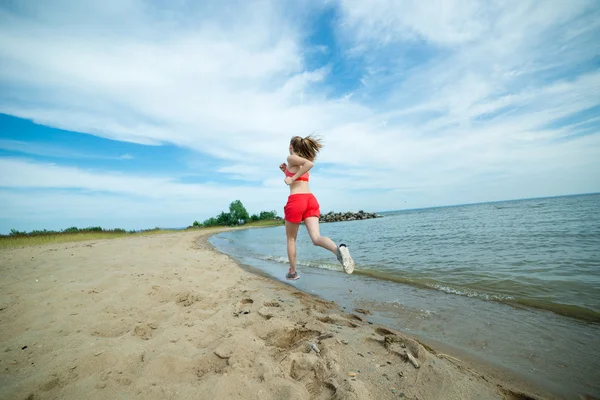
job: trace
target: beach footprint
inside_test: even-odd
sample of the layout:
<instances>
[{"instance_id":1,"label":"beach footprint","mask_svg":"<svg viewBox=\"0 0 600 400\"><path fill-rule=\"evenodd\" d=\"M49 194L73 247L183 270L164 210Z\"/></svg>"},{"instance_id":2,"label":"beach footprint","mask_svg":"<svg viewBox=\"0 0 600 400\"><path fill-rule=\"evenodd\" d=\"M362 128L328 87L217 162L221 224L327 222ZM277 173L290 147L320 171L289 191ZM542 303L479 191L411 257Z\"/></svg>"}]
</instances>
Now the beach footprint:
<instances>
[{"instance_id":1,"label":"beach footprint","mask_svg":"<svg viewBox=\"0 0 600 400\"><path fill-rule=\"evenodd\" d=\"M245 298L241 300L237 306L237 311L233 313L236 316L245 315L250 314L254 301L253 299L249 298Z\"/></svg>"},{"instance_id":2,"label":"beach footprint","mask_svg":"<svg viewBox=\"0 0 600 400\"><path fill-rule=\"evenodd\" d=\"M148 340L152 338L153 334L153 331L157 329L158 328L157 324L153 323L148 323L150 324L141 324L134 327L133 334L136 336L144 340Z\"/></svg>"},{"instance_id":3,"label":"beach footprint","mask_svg":"<svg viewBox=\"0 0 600 400\"><path fill-rule=\"evenodd\" d=\"M130 329L130 325L131 321L124 320L116 320L105 322L98 324L92 328L91 336L97 336L107 338L114 338L119 337L126 333Z\"/></svg>"},{"instance_id":4,"label":"beach footprint","mask_svg":"<svg viewBox=\"0 0 600 400\"><path fill-rule=\"evenodd\" d=\"M272 302L267 302L263 303L263 307L262 307L258 310L258 314L265 319L268 320L274 317L276 313L280 311L281 307L280 303L279 303L275 301L270 301Z\"/></svg>"},{"instance_id":5,"label":"beach footprint","mask_svg":"<svg viewBox=\"0 0 600 400\"><path fill-rule=\"evenodd\" d=\"M427 352L423 346L420 343L413 339L399 335L385 328L380 327L373 329L377 334L383 336L383 340L381 342L387 351L393 354L395 354L411 362L417 368L425 362L427 356Z\"/></svg>"},{"instance_id":6,"label":"beach footprint","mask_svg":"<svg viewBox=\"0 0 600 400\"><path fill-rule=\"evenodd\" d=\"M310 395L310 399L330 399L337 395L338 387L334 379L334 374L328 369L325 361L312 354L299 354L297 353L290 356L291 360L289 367L289 373L291 378L299 382L302 382Z\"/></svg>"},{"instance_id":7,"label":"beach footprint","mask_svg":"<svg viewBox=\"0 0 600 400\"><path fill-rule=\"evenodd\" d=\"M332 382L325 382L313 381L305 384L306 389L311 396L311 398L318 399L333 399L337 392L337 386Z\"/></svg>"},{"instance_id":8,"label":"beach footprint","mask_svg":"<svg viewBox=\"0 0 600 400\"><path fill-rule=\"evenodd\" d=\"M184 307L188 307L201 300L201 297L197 295L192 292L182 292L177 294L175 300L176 304L177 304Z\"/></svg>"},{"instance_id":9,"label":"beach footprint","mask_svg":"<svg viewBox=\"0 0 600 400\"><path fill-rule=\"evenodd\" d=\"M289 328L277 329L269 333L265 341L268 346L273 346L281 349L288 350L295 348L307 341L315 338L321 334L321 332L313 330L297 327Z\"/></svg>"},{"instance_id":10,"label":"beach footprint","mask_svg":"<svg viewBox=\"0 0 600 400\"><path fill-rule=\"evenodd\" d=\"M357 328L359 325L355 323L344 318L338 317L334 317L327 315L325 316L320 316L316 317L317 320L323 323L340 326L344 326L353 328Z\"/></svg>"}]
</instances>

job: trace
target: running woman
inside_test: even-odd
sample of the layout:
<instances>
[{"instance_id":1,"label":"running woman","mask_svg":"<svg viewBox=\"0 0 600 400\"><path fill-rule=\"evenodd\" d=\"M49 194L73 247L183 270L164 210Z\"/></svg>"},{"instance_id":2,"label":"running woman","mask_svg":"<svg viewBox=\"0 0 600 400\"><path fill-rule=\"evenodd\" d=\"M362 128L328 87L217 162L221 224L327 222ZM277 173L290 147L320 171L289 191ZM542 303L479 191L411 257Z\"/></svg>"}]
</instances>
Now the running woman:
<instances>
[{"instance_id":1,"label":"running woman","mask_svg":"<svg viewBox=\"0 0 600 400\"><path fill-rule=\"evenodd\" d=\"M316 198L311 192L308 185L309 177L308 171L314 166L315 159L322 146L320 140L309 136L303 138L299 136L293 136L290 142L287 163L281 163L280 168L285 174L284 182L290 186L290 194L284 209L287 243L287 250L290 267L286 276L288 280L300 279L296 269L296 240L300 224L303 220L313 244L331 251L342 265L346 273L351 274L354 269L354 262L345 244L336 245L330 238L320 235L319 226L320 206Z\"/></svg>"}]
</instances>

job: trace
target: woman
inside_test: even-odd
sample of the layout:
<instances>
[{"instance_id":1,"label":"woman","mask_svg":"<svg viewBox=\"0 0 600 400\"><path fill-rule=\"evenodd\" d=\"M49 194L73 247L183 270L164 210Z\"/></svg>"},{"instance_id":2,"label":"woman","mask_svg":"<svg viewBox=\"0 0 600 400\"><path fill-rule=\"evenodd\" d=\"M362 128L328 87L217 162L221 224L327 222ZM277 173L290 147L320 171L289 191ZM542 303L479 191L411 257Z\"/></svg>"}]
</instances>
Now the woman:
<instances>
[{"instance_id":1,"label":"woman","mask_svg":"<svg viewBox=\"0 0 600 400\"><path fill-rule=\"evenodd\" d=\"M286 278L290 280L300 279L296 269L296 240L300 224L303 220L313 244L324 248L335 254L342 265L346 273L351 274L354 269L354 263L345 244L336 245L331 239L320 235L319 228L320 207L318 201L310 191L308 183L309 177L308 171L313 167L315 158L322 146L319 140L310 136L303 138L295 135L290 141L289 152L286 163L281 164L280 168L285 174L285 183L290 186L290 194L284 209L287 243L287 249L290 266Z\"/></svg>"}]
</instances>

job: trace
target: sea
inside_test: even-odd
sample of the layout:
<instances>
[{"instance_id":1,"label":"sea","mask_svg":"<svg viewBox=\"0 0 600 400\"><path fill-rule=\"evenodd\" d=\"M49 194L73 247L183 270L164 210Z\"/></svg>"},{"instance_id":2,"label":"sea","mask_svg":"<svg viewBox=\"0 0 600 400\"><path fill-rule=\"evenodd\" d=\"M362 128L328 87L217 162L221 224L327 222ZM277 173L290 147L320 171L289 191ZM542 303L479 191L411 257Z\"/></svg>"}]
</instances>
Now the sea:
<instances>
[{"instance_id":1,"label":"sea","mask_svg":"<svg viewBox=\"0 0 600 400\"><path fill-rule=\"evenodd\" d=\"M285 281L288 266L284 226L222 232L209 239L216 249L231 256L242 264L322 298L334 301L349 312L361 307L370 310L369 320L406 333L429 343L438 344L520 378L560 397L577 399L584 394L600 397L600 193L396 211L380 212L381 218L320 224L321 235L348 246L356 264L354 274L346 275L332 252L313 245L304 227L300 228L297 243L299 281Z\"/></svg>"}]
</instances>

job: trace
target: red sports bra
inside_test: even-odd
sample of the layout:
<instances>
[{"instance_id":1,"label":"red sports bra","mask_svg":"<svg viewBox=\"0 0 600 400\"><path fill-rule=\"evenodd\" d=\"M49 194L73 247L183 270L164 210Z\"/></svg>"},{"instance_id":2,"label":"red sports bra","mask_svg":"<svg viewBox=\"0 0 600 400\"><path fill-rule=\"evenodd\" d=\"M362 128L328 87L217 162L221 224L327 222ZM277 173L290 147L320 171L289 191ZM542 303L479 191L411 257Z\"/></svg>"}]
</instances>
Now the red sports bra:
<instances>
[{"instance_id":1,"label":"red sports bra","mask_svg":"<svg viewBox=\"0 0 600 400\"><path fill-rule=\"evenodd\" d=\"M309 173L307 172L296 179L299 181L307 181L308 183L309 177ZM286 168L285 173L286 177L292 177L296 174L294 173L292 173Z\"/></svg>"}]
</instances>

